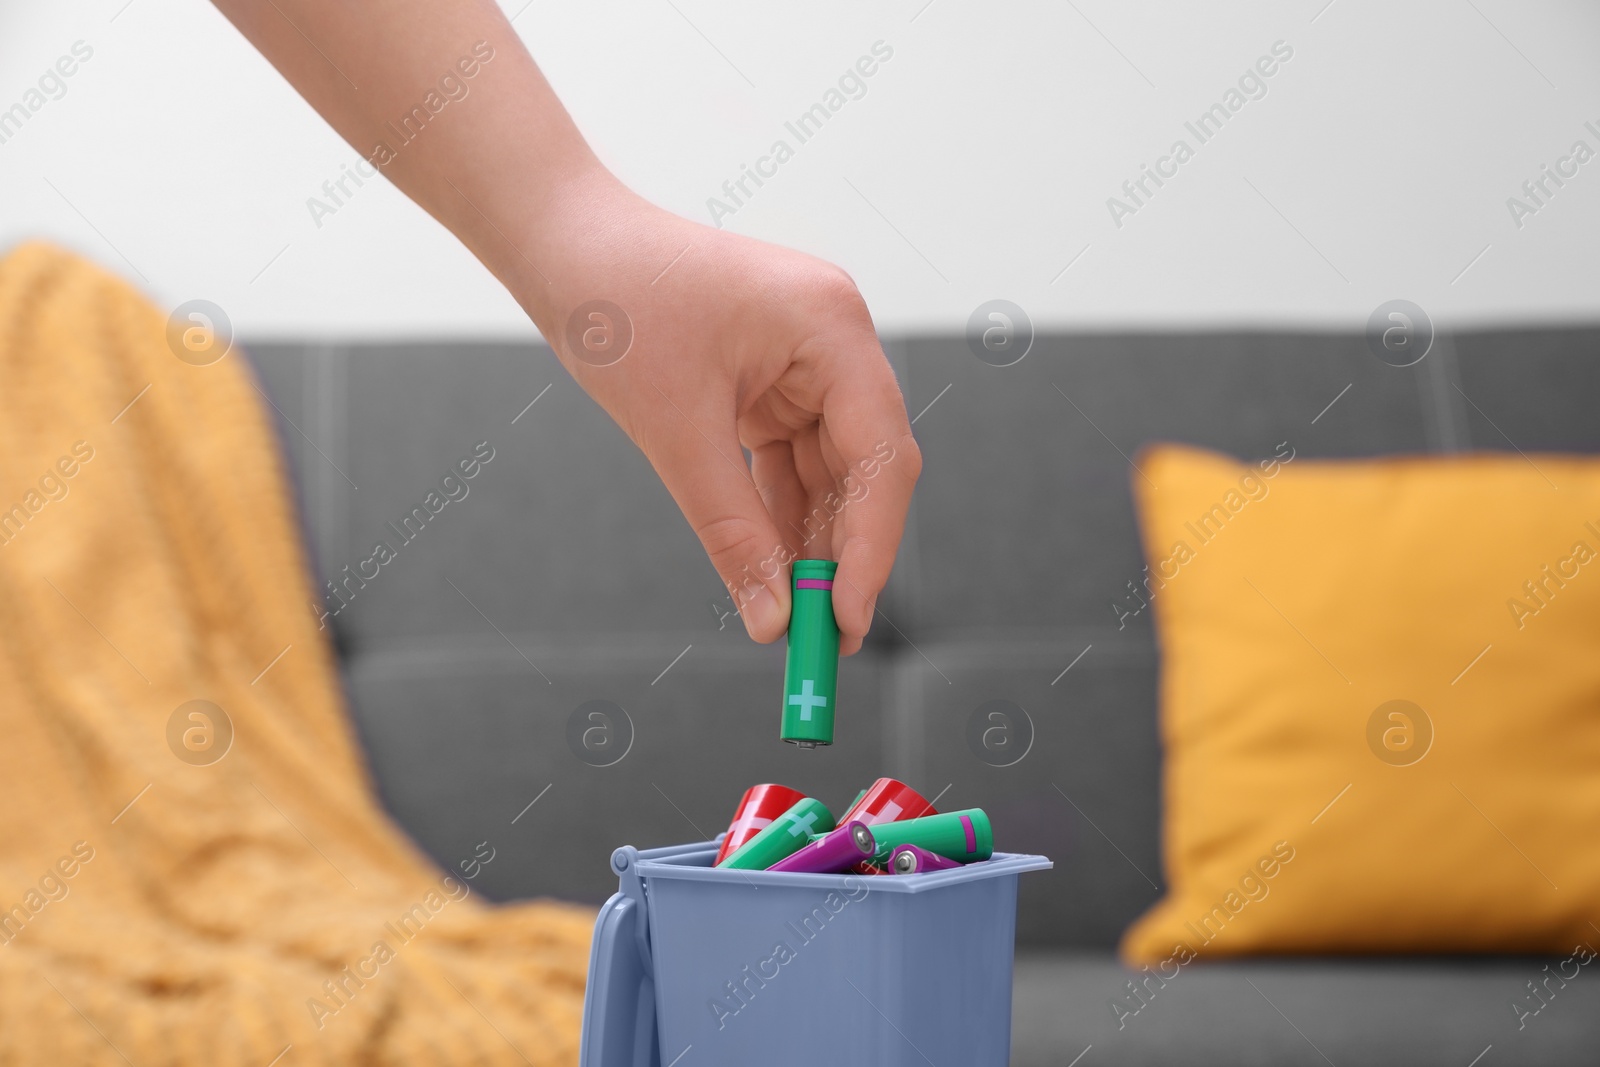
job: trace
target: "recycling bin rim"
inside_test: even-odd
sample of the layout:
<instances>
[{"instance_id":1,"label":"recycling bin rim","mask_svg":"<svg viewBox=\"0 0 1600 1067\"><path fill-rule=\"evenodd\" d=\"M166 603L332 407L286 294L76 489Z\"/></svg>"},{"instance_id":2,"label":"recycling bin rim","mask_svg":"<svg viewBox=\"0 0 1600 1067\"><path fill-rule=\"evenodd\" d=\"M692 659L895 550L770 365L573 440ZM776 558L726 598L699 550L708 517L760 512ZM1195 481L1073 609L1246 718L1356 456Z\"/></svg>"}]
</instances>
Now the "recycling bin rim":
<instances>
[{"instance_id":1,"label":"recycling bin rim","mask_svg":"<svg viewBox=\"0 0 1600 1067\"><path fill-rule=\"evenodd\" d=\"M822 874L757 870L735 870L713 867L704 861L708 853L714 858L718 841L640 851L631 846L622 846L612 854L611 867L620 878L630 871L644 879L663 878L692 881L735 882L756 886L783 886L850 889L869 876L872 891L919 894L953 882L964 882L1053 868L1053 862L1041 855L994 852L990 859L940 871L903 875Z\"/></svg>"}]
</instances>

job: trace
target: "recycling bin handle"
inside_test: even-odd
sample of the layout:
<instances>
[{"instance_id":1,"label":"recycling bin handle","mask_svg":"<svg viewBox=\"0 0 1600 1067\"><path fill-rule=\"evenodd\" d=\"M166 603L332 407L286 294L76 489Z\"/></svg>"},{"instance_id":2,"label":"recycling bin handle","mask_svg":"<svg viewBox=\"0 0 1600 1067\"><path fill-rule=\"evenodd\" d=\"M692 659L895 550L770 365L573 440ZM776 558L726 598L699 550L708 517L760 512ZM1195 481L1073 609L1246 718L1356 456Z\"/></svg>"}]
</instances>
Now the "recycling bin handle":
<instances>
[{"instance_id":1,"label":"recycling bin handle","mask_svg":"<svg viewBox=\"0 0 1600 1067\"><path fill-rule=\"evenodd\" d=\"M619 891L634 904L634 932L637 951L646 975L653 973L653 962L649 944L647 910L643 883L637 871L639 851L632 846L625 845L616 849L611 856L611 868L619 879Z\"/></svg>"},{"instance_id":2,"label":"recycling bin handle","mask_svg":"<svg viewBox=\"0 0 1600 1067\"><path fill-rule=\"evenodd\" d=\"M669 846L641 851L632 846L626 845L616 848L611 857L610 867L619 879L619 891L635 904L634 930L637 949L646 974L653 974L653 961L649 939L648 915L644 886L636 866L641 858L646 860L665 859L685 854L717 849L724 835L719 833L712 841Z\"/></svg>"}]
</instances>

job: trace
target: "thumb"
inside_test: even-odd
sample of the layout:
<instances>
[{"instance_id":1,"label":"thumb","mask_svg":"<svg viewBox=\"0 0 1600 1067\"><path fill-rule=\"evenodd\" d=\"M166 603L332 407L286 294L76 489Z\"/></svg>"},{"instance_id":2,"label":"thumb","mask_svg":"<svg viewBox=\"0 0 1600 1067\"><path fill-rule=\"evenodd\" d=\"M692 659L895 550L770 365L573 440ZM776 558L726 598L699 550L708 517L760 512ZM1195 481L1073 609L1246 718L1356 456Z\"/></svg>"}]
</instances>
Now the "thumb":
<instances>
[{"instance_id":1,"label":"thumb","mask_svg":"<svg viewBox=\"0 0 1600 1067\"><path fill-rule=\"evenodd\" d=\"M787 632L791 603L785 544L754 482L731 421L716 427L698 413L692 417L673 403L658 436L644 451L693 529L722 580L751 638L761 643L770 643Z\"/></svg>"}]
</instances>

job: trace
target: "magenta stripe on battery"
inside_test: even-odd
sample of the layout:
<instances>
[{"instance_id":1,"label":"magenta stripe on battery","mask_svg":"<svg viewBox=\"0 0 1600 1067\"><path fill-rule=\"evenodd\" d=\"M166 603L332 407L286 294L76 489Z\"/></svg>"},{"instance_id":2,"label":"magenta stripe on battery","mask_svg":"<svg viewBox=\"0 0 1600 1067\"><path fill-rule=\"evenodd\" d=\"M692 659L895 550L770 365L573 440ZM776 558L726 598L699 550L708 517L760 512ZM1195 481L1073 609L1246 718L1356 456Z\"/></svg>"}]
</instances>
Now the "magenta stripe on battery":
<instances>
[{"instance_id":1,"label":"magenta stripe on battery","mask_svg":"<svg viewBox=\"0 0 1600 1067\"><path fill-rule=\"evenodd\" d=\"M968 853L976 853L976 837L974 828L970 817L966 815L960 815L960 821L965 831L966 849Z\"/></svg>"},{"instance_id":2,"label":"magenta stripe on battery","mask_svg":"<svg viewBox=\"0 0 1600 1067\"><path fill-rule=\"evenodd\" d=\"M832 580L818 579L797 579L795 584L797 589L812 589L831 590L833 586Z\"/></svg>"}]
</instances>

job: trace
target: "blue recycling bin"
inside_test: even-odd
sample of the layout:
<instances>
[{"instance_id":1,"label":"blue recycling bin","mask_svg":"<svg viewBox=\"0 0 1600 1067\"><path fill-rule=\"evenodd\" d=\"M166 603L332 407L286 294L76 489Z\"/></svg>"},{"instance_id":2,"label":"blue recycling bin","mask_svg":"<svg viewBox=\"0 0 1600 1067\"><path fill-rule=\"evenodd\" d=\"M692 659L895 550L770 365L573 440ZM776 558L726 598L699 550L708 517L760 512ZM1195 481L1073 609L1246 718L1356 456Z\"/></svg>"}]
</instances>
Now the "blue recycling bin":
<instances>
[{"instance_id":1,"label":"blue recycling bin","mask_svg":"<svg viewBox=\"0 0 1600 1067\"><path fill-rule=\"evenodd\" d=\"M945 871L895 876L831 875L713 869L716 840L642 851L624 845L610 860L621 886L599 912L591 953L579 1067L928 1067L1007 1067L1009 1056L1017 877L1053 866L1044 856L996 853L987 861Z\"/></svg>"}]
</instances>

